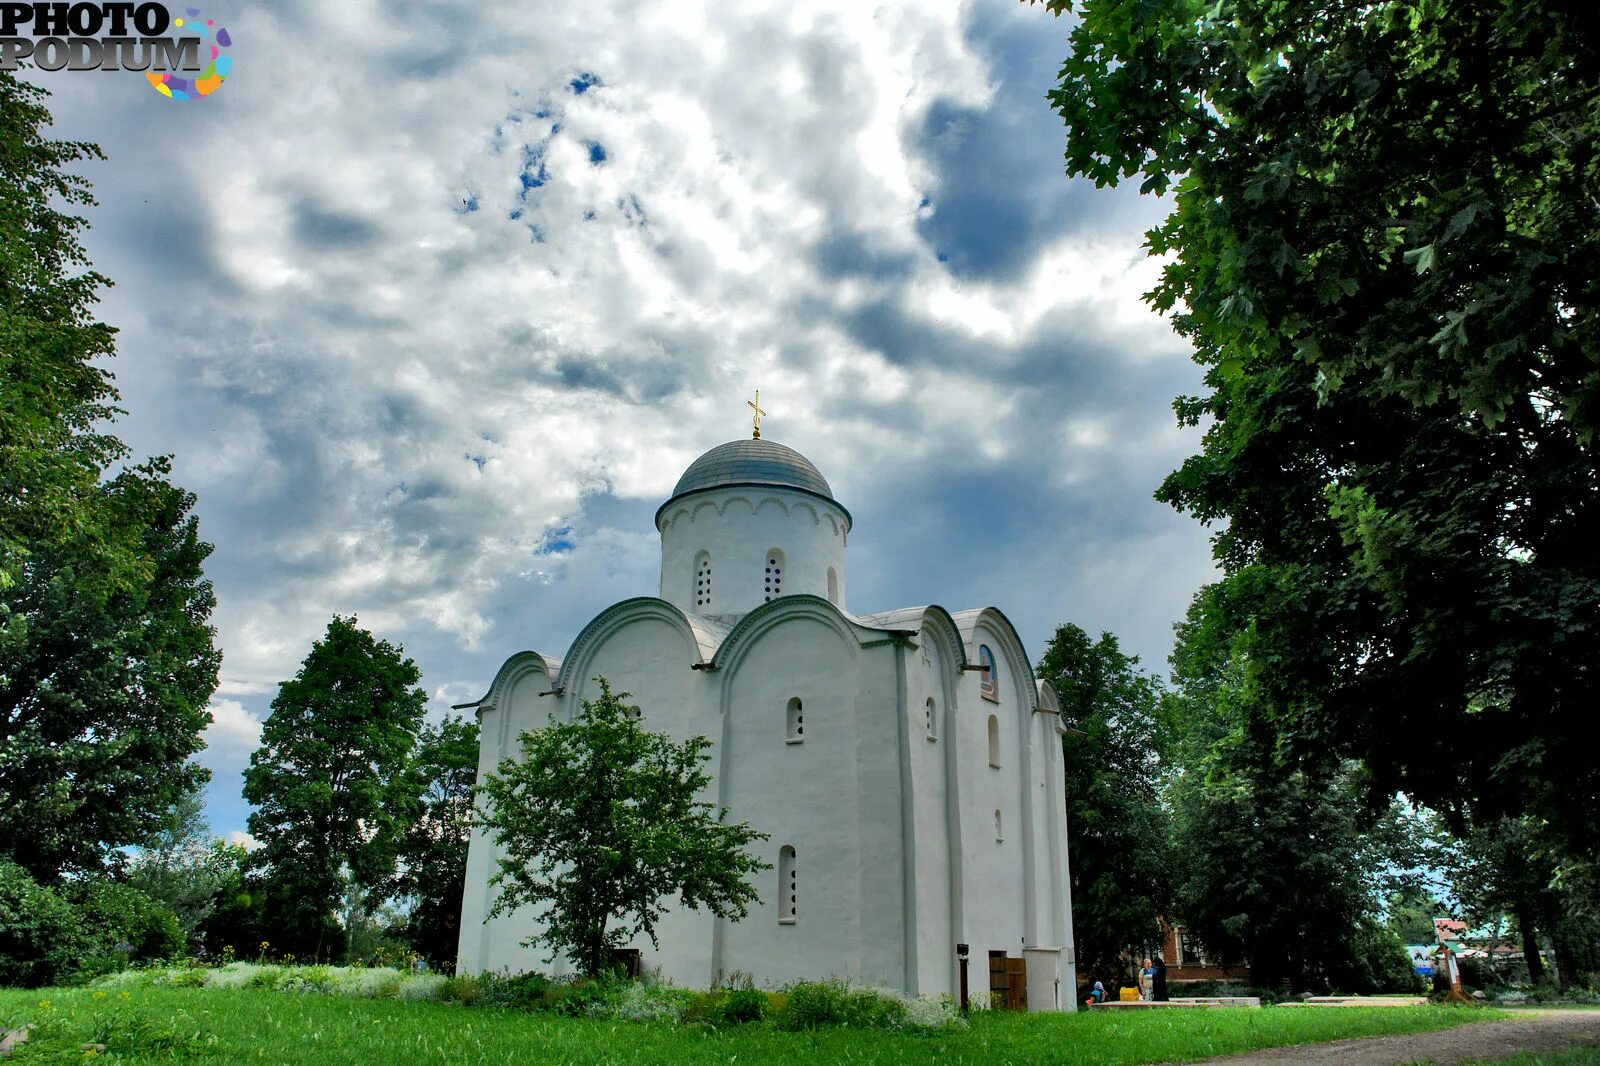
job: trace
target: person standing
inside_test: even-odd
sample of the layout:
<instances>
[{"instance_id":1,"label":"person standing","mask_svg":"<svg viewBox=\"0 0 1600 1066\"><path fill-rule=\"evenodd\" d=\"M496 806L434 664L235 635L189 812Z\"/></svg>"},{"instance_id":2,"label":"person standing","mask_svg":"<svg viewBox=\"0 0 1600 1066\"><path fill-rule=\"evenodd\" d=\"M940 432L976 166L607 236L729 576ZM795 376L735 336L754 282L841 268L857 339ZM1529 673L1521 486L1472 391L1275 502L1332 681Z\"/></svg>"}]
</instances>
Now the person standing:
<instances>
[{"instance_id":1,"label":"person standing","mask_svg":"<svg viewBox=\"0 0 1600 1066\"><path fill-rule=\"evenodd\" d=\"M1144 957L1138 978L1138 985L1140 992L1140 998L1145 1001L1151 1001L1153 990L1154 970L1151 957Z\"/></svg>"},{"instance_id":2,"label":"person standing","mask_svg":"<svg viewBox=\"0 0 1600 1066\"><path fill-rule=\"evenodd\" d=\"M1156 1002L1167 1002L1169 998L1167 982L1167 967L1163 954L1158 952L1154 960L1152 980L1152 999Z\"/></svg>"}]
</instances>

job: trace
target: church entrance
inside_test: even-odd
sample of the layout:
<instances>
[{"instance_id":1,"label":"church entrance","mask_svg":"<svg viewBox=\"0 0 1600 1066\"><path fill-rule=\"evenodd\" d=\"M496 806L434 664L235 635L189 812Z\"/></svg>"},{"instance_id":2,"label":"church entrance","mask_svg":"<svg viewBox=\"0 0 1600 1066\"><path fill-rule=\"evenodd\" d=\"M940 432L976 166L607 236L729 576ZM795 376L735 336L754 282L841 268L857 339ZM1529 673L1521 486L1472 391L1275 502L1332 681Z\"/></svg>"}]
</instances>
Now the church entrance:
<instances>
[{"instance_id":1,"label":"church entrance","mask_svg":"<svg viewBox=\"0 0 1600 1066\"><path fill-rule=\"evenodd\" d=\"M996 1008L1017 1011L1027 1011L1027 977L1024 957L1010 957L1003 951L990 951L988 955L991 997Z\"/></svg>"}]
</instances>

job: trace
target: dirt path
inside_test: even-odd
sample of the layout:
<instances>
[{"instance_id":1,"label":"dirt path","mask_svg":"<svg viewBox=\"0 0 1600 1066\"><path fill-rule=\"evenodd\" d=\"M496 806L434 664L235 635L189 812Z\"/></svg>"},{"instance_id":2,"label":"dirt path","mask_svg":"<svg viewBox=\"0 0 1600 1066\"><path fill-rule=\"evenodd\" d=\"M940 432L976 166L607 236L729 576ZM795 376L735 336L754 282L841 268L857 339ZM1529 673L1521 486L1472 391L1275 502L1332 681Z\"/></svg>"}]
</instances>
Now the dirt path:
<instances>
[{"instance_id":1,"label":"dirt path","mask_svg":"<svg viewBox=\"0 0 1600 1066\"><path fill-rule=\"evenodd\" d=\"M1528 1010L1512 1020L1474 1023L1431 1033L1363 1038L1262 1050L1245 1054L1204 1060L1207 1066L1261 1066L1270 1062L1297 1066L1341 1066L1358 1063L1367 1066L1397 1066L1414 1063L1432 1063L1438 1066L1505 1057L1521 1052L1551 1052L1575 1047L1600 1046L1600 1011L1566 1010Z\"/></svg>"}]
</instances>

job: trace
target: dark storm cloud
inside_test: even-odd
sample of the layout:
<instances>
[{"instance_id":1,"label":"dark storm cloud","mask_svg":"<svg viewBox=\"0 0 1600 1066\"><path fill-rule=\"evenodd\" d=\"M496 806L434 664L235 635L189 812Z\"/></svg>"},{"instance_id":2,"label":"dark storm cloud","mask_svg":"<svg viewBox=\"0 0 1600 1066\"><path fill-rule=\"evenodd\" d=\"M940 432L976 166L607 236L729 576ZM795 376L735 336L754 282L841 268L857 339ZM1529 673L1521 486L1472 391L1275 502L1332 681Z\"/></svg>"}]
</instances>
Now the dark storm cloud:
<instances>
[{"instance_id":1,"label":"dark storm cloud","mask_svg":"<svg viewBox=\"0 0 1600 1066\"><path fill-rule=\"evenodd\" d=\"M331 210L302 199L293 203L292 216L295 235L298 240L313 247L362 249L371 246L379 237L379 229L369 220L350 213Z\"/></svg>"},{"instance_id":2,"label":"dark storm cloud","mask_svg":"<svg viewBox=\"0 0 1600 1066\"><path fill-rule=\"evenodd\" d=\"M1068 232L1111 229L1125 221L1133 199L1064 178L1064 128L1045 101L1066 51L1066 22L980 3L971 7L966 33L969 44L986 59L997 86L992 103L980 108L941 100L930 109L917 132L916 146L937 172L936 186L928 191L932 212L918 223L919 234L957 276L996 280L1017 279L1044 245Z\"/></svg>"}]
</instances>

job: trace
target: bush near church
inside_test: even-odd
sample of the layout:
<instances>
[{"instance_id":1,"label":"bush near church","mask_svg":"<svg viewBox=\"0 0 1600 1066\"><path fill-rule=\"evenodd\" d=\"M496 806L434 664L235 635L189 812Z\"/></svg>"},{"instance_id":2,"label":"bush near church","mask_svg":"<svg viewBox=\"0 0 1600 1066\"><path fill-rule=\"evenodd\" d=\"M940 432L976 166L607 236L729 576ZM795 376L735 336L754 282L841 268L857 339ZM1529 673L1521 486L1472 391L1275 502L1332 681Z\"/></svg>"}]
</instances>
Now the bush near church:
<instances>
[{"instance_id":1,"label":"bush near church","mask_svg":"<svg viewBox=\"0 0 1600 1066\"><path fill-rule=\"evenodd\" d=\"M114 970L126 964L179 956L185 950L185 937L172 911L130 886L103 881L84 881L57 888L40 884L14 863L0 861L0 986L33 987L79 981Z\"/></svg>"}]
</instances>

